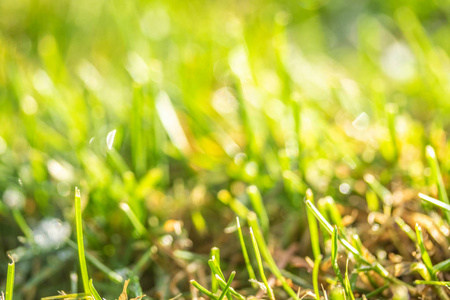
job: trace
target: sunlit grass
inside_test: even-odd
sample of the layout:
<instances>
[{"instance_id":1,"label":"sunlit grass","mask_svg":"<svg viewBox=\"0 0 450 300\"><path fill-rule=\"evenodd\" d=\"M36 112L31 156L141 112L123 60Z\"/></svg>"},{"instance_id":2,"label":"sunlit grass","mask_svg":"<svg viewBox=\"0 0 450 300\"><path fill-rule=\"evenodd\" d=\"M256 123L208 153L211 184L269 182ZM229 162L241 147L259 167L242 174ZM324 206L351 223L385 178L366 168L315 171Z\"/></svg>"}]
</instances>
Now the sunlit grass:
<instances>
[{"instance_id":1,"label":"sunlit grass","mask_svg":"<svg viewBox=\"0 0 450 300\"><path fill-rule=\"evenodd\" d=\"M269 298L370 299L448 297L450 207L448 197L450 144L448 136L450 106L448 9L444 2L347 3L343 1L251 2L142 2L17 0L0 3L0 214L1 252L12 256L13 266L4 254L0 259L0 283L7 299L13 295L10 268L16 265L14 296L18 299L117 298L123 288L138 296L145 293L153 299L190 298L192 290L212 299L260 297L266 289ZM72 197L73 185L83 189L83 199L76 188L74 205ZM63 288L68 295L48 296Z\"/></svg>"}]
</instances>

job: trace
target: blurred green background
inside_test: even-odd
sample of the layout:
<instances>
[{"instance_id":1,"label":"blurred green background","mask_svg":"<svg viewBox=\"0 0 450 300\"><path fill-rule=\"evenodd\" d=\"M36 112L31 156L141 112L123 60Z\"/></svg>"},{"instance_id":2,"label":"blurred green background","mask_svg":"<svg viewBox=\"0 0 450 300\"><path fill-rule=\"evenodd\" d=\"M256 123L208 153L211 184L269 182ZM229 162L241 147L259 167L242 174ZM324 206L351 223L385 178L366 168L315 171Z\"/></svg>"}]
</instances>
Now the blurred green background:
<instances>
[{"instance_id":1,"label":"blurred green background","mask_svg":"<svg viewBox=\"0 0 450 300\"><path fill-rule=\"evenodd\" d=\"M223 232L233 222L234 214L217 200L217 192L225 188L244 203L248 202L244 187L254 183L261 190L270 216L273 232L283 233L271 239L279 247L298 242L304 229L302 201L306 187L311 187L318 196L332 195L338 203L356 207L365 205L364 173L372 173L385 185L406 194L410 189L428 191L430 173L424 158L425 144L435 146L445 180L450 166L448 137L450 102L450 4L445 1L169 1L88 1L2 0L0 5L0 207L0 283L4 288L8 250L17 259L16 294L19 300L55 295L57 290L76 291L77 254L65 241L74 237L73 193L75 185L81 188L84 213L86 247L91 254L120 275L132 278L132 292L142 291L155 298L168 298L189 290L188 281L192 273L182 271L194 258L179 258L180 254L207 254L211 246L238 245L234 236ZM90 271L103 297L118 297L122 287L90 264ZM149 232L144 236L132 225L120 204L126 202ZM152 258L137 265L148 249L153 249ZM151 247L158 243L166 245L167 253ZM224 248L224 257L240 250Z\"/></svg>"}]
</instances>

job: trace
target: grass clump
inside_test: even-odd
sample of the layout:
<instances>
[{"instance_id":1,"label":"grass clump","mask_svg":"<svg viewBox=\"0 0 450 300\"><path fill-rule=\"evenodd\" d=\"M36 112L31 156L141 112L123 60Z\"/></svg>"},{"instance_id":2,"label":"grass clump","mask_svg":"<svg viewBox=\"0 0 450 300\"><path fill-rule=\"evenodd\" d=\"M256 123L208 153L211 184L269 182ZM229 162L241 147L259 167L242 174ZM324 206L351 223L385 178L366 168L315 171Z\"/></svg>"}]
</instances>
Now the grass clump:
<instances>
[{"instance_id":1,"label":"grass clump","mask_svg":"<svg viewBox=\"0 0 450 300\"><path fill-rule=\"evenodd\" d=\"M447 5L443 2L389 2L377 3L313 0L240 2L228 0L205 3L201 1L79 1L17 0L0 2L0 254L0 289L5 291L3 299L117 299L147 295L149 299L248 299L255 298L286 299L447 299L450 266L449 137L450 91L449 87L450 51Z\"/></svg>"}]
</instances>

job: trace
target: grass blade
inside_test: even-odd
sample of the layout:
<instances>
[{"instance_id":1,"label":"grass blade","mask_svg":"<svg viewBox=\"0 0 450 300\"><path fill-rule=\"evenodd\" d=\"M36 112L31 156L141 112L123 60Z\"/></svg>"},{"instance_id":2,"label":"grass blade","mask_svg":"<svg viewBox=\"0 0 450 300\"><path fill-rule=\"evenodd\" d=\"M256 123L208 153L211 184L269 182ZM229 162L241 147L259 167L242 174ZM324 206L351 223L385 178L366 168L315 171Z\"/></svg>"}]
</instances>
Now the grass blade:
<instances>
[{"instance_id":1,"label":"grass blade","mask_svg":"<svg viewBox=\"0 0 450 300\"><path fill-rule=\"evenodd\" d=\"M275 300L275 298L272 290L269 284L265 275L264 270L263 264L257 241L256 240L252 227L250 227L250 233L255 254L260 275L263 282L266 287L267 293L269 299Z\"/></svg>"},{"instance_id":2,"label":"grass blade","mask_svg":"<svg viewBox=\"0 0 450 300\"><path fill-rule=\"evenodd\" d=\"M89 281L85 256L85 253L83 237L82 221L81 202L81 197L80 190L75 186L75 203L76 225L78 251L80 267L82 280L84 291L86 294L90 294Z\"/></svg>"},{"instance_id":3,"label":"grass blade","mask_svg":"<svg viewBox=\"0 0 450 300\"><path fill-rule=\"evenodd\" d=\"M245 300L246 298L235 290L230 286L229 288L229 292L233 295L242 300ZM216 277L216 278L222 290L226 287L227 283L219 276Z\"/></svg>"},{"instance_id":4,"label":"grass blade","mask_svg":"<svg viewBox=\"0 0 450 300\"><path fill-rule=\"evenodd\" d=\"M112 270L109 268L95 257L87 251L85 254L87 261L88 261L97 268L108 276L108 278L114 282L119 283L123 283L124 281L123 277L116 272ZM70 247L76 250L78 250L77 244L72 241L72 240L68 239L66 242Z\"/></svg>"},{"instance_id":5,"label":"grass blade","mask_svg":"<svg viewBox=\"0 0 450 300\"><path fill-rule=\"evenodd\" d=\"M332 240L331 258L332 262L332 266L337 277L342 285L343 287L344 285L344 283L341 272L340 271L337 260L338 252L338 235L337 226L335 226L333 230Z\"/></svg>"},{"instance_id":6,"label":"grass blade","mask_svg":"<svg viewBox=\"0 0 450 300\"><path fill-rule=\"evenodd\" d=\"M41 300L45 300L62 299L91 299L91 296L88 295L84 293L79 293L75 294L70 294L60 295L45 297L41 298Z\"/></svg>"},{"instance_id":7,"label":"grass blade","mask_svg":"<svg viewBox=\"0 0 450 300\"><path fill-rule=\"evenodd\" d=\"M421 199L438 207L446 211L445 213L450 212L450 205L443 202L439 200L423 194L421 193L418 194Z\"/></svg>"},{"instance_id":8,"label":"grass blade","mask_svg":"<svg viewBox=\"0 0 450 300\"><path fill-rule=\"evenodd\" d=\"M263 202L262 197L258 189L255 185L252 185L247 188L247 193L250 199L253 208L259 219L261 223L261 228L265 237L267 237L267 236L269 229L269 218Z\"/></svg>"},{"instance_id":9,"label":"grass blade","mask_svg":"<svg viewBox=\"0 0 450 300\"><path fill-rule=\"evenodd\" d=\"M230 276L227 282L225 287L223 289L221 294L218 299L218 300L222 300L228 292L228 291L230 288L232 282L235 276L236 272L234 270L230 275ZM220 279L219 275L216 274L216 277L219 277L218 280ZM228 300L231 300L231 297L227 297L230 299Z\"/></svg>"},{"instance_id":10,"label":"grass blade","mask_svg":"<svg viewBox=\"0 0 450 300\"><path fill-rule=\"evenodd\" d=\"M421 254L423 263L424 263L431 278L435 280L435 271L434 271L430 256L429 256L428 252L425 247L423 240L422 230L418 223L417 225L416 223L416 235L417 241Z\"/></svg>"},{"instance_id":11,"label":"grass blade","mask_svg":"<svg viewBox=\"0 0 450 300\"><path fill-rule=\"evenodd\" d=\"M355 300L355 298L352 291L351 285L348 274L348 260L347 260L345 276L344 282L344 286L346 291L347 297L352 300Z\"/></svg>"},{"instance_id":12,"label":"grass blade","mask_svg":"<svg viewBox=\"0 0 450 300\"><path fill-rule=\"evenodd\" d=\"M446 271L450 270L450 259L447 259L435 265L434 266L434 270L435 272L442 271Z\"/></svg>"},{"instance_id":13,"label":"grass blade","mask_svg":"<svg viewBox=\"0 0 450 300\"><path fill-rule=\"evenodd\" d=\"M307 212L307 216L310 233L311 244L314 257L316 260L321 254L319 236L317 221L317 220L312 212L308 208ZM313 194L310 188L306 192L306 196L308 200L312 202L314 201Z\"/></svg>"},{"instance_id":14,"label":"grass blade","mask_svg":"<svg viewBox=\"0 0 450 300\"><path fill-rule=\"evenodd\" d=\"M20 210L16 208L15 207L12 211L14 219L19 227L22 231L27 239L30 243L34 243L33 231L32 230L27 223Z\"/></svg>"},{"instance_id":15,"label":"grass blade","mask_svg":"<svg viewBox=\"0 0 450 300\"><path fill-rule=\"evenodd\" d=\"M319 286L318 277L320 269L320 264L322 260L322 255L318 254L320 255L315 258L314 265L312 274L313 278L313 283L314 291L317 300L320 300Z\"/></svg>"},{"instance_id":16,"label":"grass blade","mask_svg":"<svg viewBox=\"0 0 450 300\"><path fill-rule=\"evenodd\" d=\"M270 270L281 283L285 291L289 294L291 298L295 299L299 299L296 292L291 288L282 274L275 262L265 242L259 226L256 214L253 212L248 213L248 221L249 225L253 228L254 235L257 241L261 251L262 256L268 265Z\"/></svg>"},{"instance_id":17,"label":"grass blade","mask_svg":"<svg viewBox=\"0 0 450 300\"><path fill-rule=\"evenodd\" d=\"M121 204L120 202L120 207L125 213L128 217L139 236L144 236L147 232L147 230L142 224L139 220L135 213L134 213L130 207L127 203L122 202Z\"/></svg>"},{"instance_id":18,"label":"grass blade","mask_svg":"<svg viewBox=\"0 0 450 300\"><path fill-rule=\"evenodd\" d=\"M449 200L444 184L442 176L439 165L434 148L430 145L426 146L426 156L428 160L430 166L432 170L432 175L434 178L436 182L438 189L439 196L439 200L447 204L450 204ZM445 212L445 213L447 221L450 222L450 213L449 211Z\"/></svg>"},{"instance_id":19,"label":"grass blade","mask_svg":"<svg viewBox=\"0 0 450 300\"><path fill-rule=\"evenodd\" d=\"M15 269L15 262L12 256L8 255L11 261L12 262L8 263L7 277L6 288L5 300L12 300L13 296L14 283Z\"/></svg>"},{"instance_id":20,"label":"grass blade","mask_svg":"<svg viewBox=\"0 0 450 300\"><path fill-rule=\"evenodd\" d=\"M441 286L445 286L450 288L450 281L433 281L419 280L415 280L414 283L418 285L420 284L431 285Z\"/></svg>"},{"instance_id":21,"label":"grass blade","mask_svg":"<svg viewBox=\"0 0 450 300\"><path fill-rule=\"evenodd\" d=\"M209 291L204 287L197 282L198 281L192 280L189 282L201 292L207 296L212 299L217 299L217 298L213 293Z\"/></svg>"},{"instance_id":22,"label":"grass blade","mask_svg":"<svg viewBox=\"0 0 450 300\"><path fill-rule=\"evenodd\" d=\"M410 239L412 241L415 243L416 243L416 237L415 233L412 229L402 218L396 216L395 221L398 225L407 235Z\"/></svg>"},{"instance_id":23,"label":"grass blade","mask_svg":"<svg viewBox=\"0 0 450 300\"><path fill-rule=\"evenodd\" d=\"M93 280L91 279L90 278L89 284L90 290L92 297L96 300L102 300L102 299L95 288L93 284Z\"/></svg>"},{"instance_id":24,"label":"grass blade","mask_svg":"<svg viewBox=\"0 0 450 300\"><path fill-rule=\"evenodd\" d=\"M241 218L246 219L249 213L250 212L248 208L238 200L232 197L232 196L229 191L225 190L222 190L218 192L217 196L220 201L224 204L230 207L236 215L237 215Z\"/></svg>"},{"instance_id":25,"label":"grass blade","mask_svg":"<svg viewBox=\"0 0 450 300\"><path fill-rule=\"evenodd\" d=\"M252 286L255 288L257 287L256 283L253 282L256 281L256 276L253 268L250 261L248 254L243 236L242 231L240 224L239 217L236 217L236 221L238 232L239 240L241 247L246 267L248 272L249 278L252 282Z\"/></svg>"}]
</instances>

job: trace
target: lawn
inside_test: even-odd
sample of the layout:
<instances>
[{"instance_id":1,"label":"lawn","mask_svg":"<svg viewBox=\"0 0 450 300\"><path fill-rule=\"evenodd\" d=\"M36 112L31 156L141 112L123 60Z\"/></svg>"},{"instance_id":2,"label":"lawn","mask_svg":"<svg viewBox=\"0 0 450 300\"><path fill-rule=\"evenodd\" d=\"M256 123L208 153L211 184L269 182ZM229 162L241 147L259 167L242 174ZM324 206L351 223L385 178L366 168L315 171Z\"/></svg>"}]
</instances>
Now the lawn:
<instances>
[{"instance_id":1,"label":"lawn","mask_svg":"<svg viewBox=\"0 0 450 300\"><path fill-rule=\"evenodd\" d=\"M146 296L142 299L249 299L253 297L271 299L450 299L450 204L446 189L450 187L450 26L450 5L444 1L345 1L341 0L257 1L134 1L2 0L0 6L0 289L6 292L4 299L122 299Z\"/></svg>"}]
</instances>

